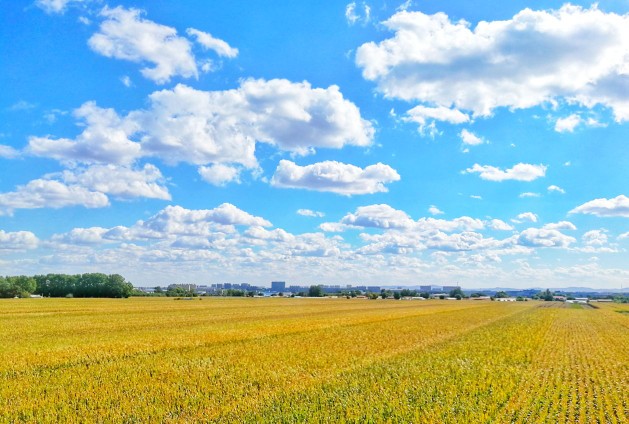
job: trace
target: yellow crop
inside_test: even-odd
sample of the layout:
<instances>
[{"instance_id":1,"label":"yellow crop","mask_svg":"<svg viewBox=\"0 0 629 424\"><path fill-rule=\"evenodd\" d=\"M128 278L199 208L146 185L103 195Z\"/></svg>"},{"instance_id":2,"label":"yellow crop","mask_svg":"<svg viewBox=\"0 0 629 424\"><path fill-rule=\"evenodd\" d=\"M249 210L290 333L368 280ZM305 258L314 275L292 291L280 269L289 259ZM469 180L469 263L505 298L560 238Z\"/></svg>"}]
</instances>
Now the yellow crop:
<instances>
[{"instance_id":1,"label":"yellow crop","mask_svg":"<svg viewBox=\"0 0 629 424\"><path fill-rule=\"evenodd\" d=\"M465 422L584 422L620 423L629 422L629 307L608 303L597 309L586 307L575 309L551 302L395 301L391 300L212 298L179 302L168 298L133 298L129 299L12 299L0 302L0 422L416 422L460 423Z\"/></svg>"}]
</instances>

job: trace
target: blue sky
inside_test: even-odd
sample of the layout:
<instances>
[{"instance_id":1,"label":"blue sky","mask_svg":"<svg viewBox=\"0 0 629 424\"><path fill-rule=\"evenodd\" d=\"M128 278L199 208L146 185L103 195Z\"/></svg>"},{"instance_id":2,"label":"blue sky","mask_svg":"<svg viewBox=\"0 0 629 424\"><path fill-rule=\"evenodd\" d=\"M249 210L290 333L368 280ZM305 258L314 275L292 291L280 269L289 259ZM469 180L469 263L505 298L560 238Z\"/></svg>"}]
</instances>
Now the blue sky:
<instances>
[{"instance_id":1,"label":"blue sky","mask_svg":"<svg viewBox=\"0 0 629 424\"><path fill-rule=\"evenodd\" d=\"M629 149L629 1L559 3L544 1L479 2L453 1L286 2L252 1L205 2L70 0L0 1L0 87L0 267L2 274L119 272L136 285L183 283L246 282L267 285L274 279L295 284L459 284L468 288L502 286L518 288L581 286L611 289L629 285Z\"/></svg>"}]
</instances>

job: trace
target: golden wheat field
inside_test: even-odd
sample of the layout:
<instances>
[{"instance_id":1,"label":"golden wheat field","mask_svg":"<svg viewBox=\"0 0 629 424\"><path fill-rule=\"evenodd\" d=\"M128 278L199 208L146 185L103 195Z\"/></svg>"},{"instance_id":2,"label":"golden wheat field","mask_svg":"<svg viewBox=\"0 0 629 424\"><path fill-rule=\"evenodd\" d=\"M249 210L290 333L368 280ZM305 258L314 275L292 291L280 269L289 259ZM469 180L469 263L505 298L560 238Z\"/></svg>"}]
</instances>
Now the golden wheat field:
<instances>
[{"instance_id":1,"label":"golden wheat field","mask_svg":"<svg viewBox=\"0 0 629 424\"><path fill-rule=\"evenodd\" d=\"M595 308L549 302L431 301L283 298L207 298L181 302L168 298L133 298L129 299L13 299L0 301L0 422L286 422L541 423L629 423L629 306L604 303Z\"/></svg>"}]
</instances>

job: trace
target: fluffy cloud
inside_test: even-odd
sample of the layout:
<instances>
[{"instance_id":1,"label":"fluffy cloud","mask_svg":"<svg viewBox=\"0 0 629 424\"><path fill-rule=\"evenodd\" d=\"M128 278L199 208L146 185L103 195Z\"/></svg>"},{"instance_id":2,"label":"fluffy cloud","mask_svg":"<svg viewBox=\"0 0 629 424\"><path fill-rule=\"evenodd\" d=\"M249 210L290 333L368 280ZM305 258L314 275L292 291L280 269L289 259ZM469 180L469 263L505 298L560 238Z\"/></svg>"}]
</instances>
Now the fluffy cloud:
<instances>
[{"instance_id":1,"label":"fluffy cloud","mask_svg":"<svg viewBox=\"0 0 629 424\"><path fill-rule=\"evenodd\" d=\"M238 49L232 47L226 42L220 39L218 39L207 33L193 28L187 28L186 33L190 36L195 37L197 42L202 45L206 49L213 50L220 56L224 57L233 58L238 55Z\"/></svg>"},{"instance_id":2,"label":"fluffy cloud","mask_svg":"<svg viewBox=\"0 0 629 424\"><path fill-rule=\"evenodd\" d=\"M7 232L0 230L0 252L4 250L26 250L38 248L39 240L32 232L27 231Z\"/></svg>"},{"instance_id":3,"label":"fluffy cloud","mask_svg":"<svg viewBox=\"0 0 629 424\"><path fill-rule=\"evenodd\" d=\"M93 227L89 228L73 228L70 232L63 234L56 234L51 237L51 241L59 243L75 245L95 245L100 244L104 241L103 236L109 231L105 228L99 227Z\"/></svg>"},{"instance_id":4,"label":"fluffy cloud","mask_svg":"<svg viewBox=\"0 0 629 424\"><path fill-rule=\"evenodd\" d=\"M465 123L470 121L470 117L466 114L456 109L441 106L437 107L428 107L421 105L419 105L406 112L406 116L402 119L406 122L414 122L419 124L419 130L422 135L428 133L433 136L436 132L435 121L441 121L453 124L458 124Z\"/></svg>"},{"instance_id":5,"label":"fluffy cloud","mask_svg":"<svg viewBox=\"0 0 629 424\"><path fill-rule=\"evenodd\" d=\"M445 213L442 211L434 205L431 205L428 210L430 214L434 215L438 215L443 214Z\"/></svg>"},{"instance_id":6,"label":"fluffy cloud","mask_svg":"<svg viewBox=\"0 0 629 424\"><path fill-rule=\"evenodd\" d=\"M385 229L394 228L398 229L409 228L414 225L414 221L404 212L393 208L386 204L376 204L374 205L362 206L357 208L355 213L348 214L341 220L341 224L352 226L371 228L378 228Z\"/></svg>"},{"instance_id":7,"label":"fluffy cloud","mask_svg":"<svg viewBox=\"0 0 629 424\"><path fill-rule=\"evenodd\" d=\"M207 182L216 186L224 186L231 182L239 182L240 169L236 167L226 165L218 163L206 167L204 166L200 167L198 171L201 177Z\"/></svg>"},{"instance_id":8,"label":"fluffy cloud","mask_svg":"<svg viewBox=\"0 0 629 424\"><path fill-rule=\"evenodd\" d=\"M399 174L392 167L380 163L368 166L363 169L350 164L346 164L334 161L327 161L301 167L288 160L281 160L271 181L272 186L287 188L299 188L311 190L332 192L345 195L368 194L388 191L384 184L400 180Z\"/></svg>"},{"instance_id":9,"label":"fluffy cloud","mask_svg":"<svg viewBox=\"0 0 629 424\"><path fill-rule=\"evenodd\" d=\"M238 89L212 92L197 90L179 84L172 90L157 91L150 95L148 109L131 111L128 115L120 117L114 110L100 108L93 102L86 103L73 113L86 126L81 134L74 139L43 137L31 137L27 151L35 155L49 157L67 162L128 164L143 156L156 156L168 163L184 162L201 165L210 163L239 164L247 168L257 168L255 153L256 141L272 144L282 150L303 154L311 153L315 148L341 148L346 145L369 146L375 133L371 123L361 118L358 108L344 98L336 85L326 89L312 88L308 82L295 83L285 80L245 80Z\"/></svg>"},{"instance_id":10,"label":"fluffy cloud","mask_svg":"<svg viewBox=\"0 0 629 424\"><path fill-rule=\"evenodd\" d=\"M518 244L529 247L567 247L572 243L576 242L575 238L563 234L556 230L548 229L528 228L520 233L518 237Z\"/></svg>"},{"instance_id":11,"label":"fluffy cloud","mask_svg":"<svg viewBox=\"0 0 629 424\"><path fill-rule=\"evenodd\" d=\"M141 11L136 9L127 9L119 6L114 8L105 7L100 13L105 19L101 24L98 32L93 35L88 42L91 49L103 56L135 62L146 63L152 63L155 67L146 67L141 69L142 76L161 84L168 82L173 76L192 77L198 77L197 65L188 40L177 35L176 29L141 18Z\"/></svg>"},{"instance_id":12,"label":"fluffy cloud","mask_svg":"<svg viewBox=\"0 0 629 424\"><path fill-rule=\"evenodd\" d=\"M494 166L474 164L472 168L468 168L463 172L468 173L479 173L480 178L485 180L501 182L507 180L512 180L529 182L541 177L544 177L546 172L547 166L545 165L538 165L519 163L509 169L503 170Z\"/></svg>"},{"instance_id":13,"label":"fluffy cloud","mask_svg":"<svg viewBox=\"0 0 629 424\"><path fill-rule=\"evenodd\" d=\"M128 199L140 197L167 200L172 199L167 188L160 184L164 179L159 169L152 164L146 164L140 169L133 169L126 167L111 165L95 165L88 168L62 172L62 178L65 183L78 185L97 192L108 194L120 199Z\"/></svg>"},{"instance_id":14,"label":"fluffy cloud","mask_svg":"<svg viewBox=\"0 0 629 424\"><path fill-rule=\"evenodd\" d=\"M488 224L488 228L493 229L491 230L506 231L510 231L514 229L512 226L501 220L497 219L492 219Z\"/></svg>"},{"instance_id":15,"label":"fluffy cloud","mask_svg":"<svg viewBox=\"0 0 629 424\"><path fill-rule=\"evenodd\" d=\"M400 11L384 22L384 26L394 32L394 36L379 43L369 42L357 49L356 63L362 69L364 78L377 82L379 90L389 97L421 101L434 105L472 111L477 116L488 116L497 107L526 108L559 98L577 102L587 107L602 104L612 108L618 121L629 120L629 102L624 94L627 88L627 53L629 49L629 16L602 12L595 6L589 9L565 4L560 10L546 11L523 10L509 20L478 23L474 29L465 21L452 22L444 13L429 15L418 12Z\"/></svg>"},{"instance_id":16,"label":"fluffy cloud","mask_svg":"<svg viewBox=\"0 0 629 424\"><path fill-rule=\"evenodd\" d=\"M595 215L601 217L629 217L629 197L622 195L620 195L612 199L600 198L587 202L571 210L569 213L572 214L578 213Z\"/></svg>"},{"instance_id":17,"label":"fluffy cloud","mask_svg":"<svg viewBox=\"0 0 629 424\"><path fill-rule=\"evenodd\" d=\"M562 133L563 132L573 132L576 127L581 123L581 119L579 115L575 114L572 114L564 118L557 119L555 126L555 131Z\"/></svg>"},{"instance_id":18,"label":"fluffy cloud","mask_svg":"<svg viewBox=\"0 0 629 424\"><path fill-rule=\"evenodd\" d=\"M99 107L93 102L87 102L72 113L85 127L82 133L73 140L64 138L54 139L47 137L30 137L27 152L34 155L53 158L65 162L130 164L140 155L141 146L128 138L137 128L133 123L120 117L113 109L104 109Z\"/></svg>"},{"instance_id":19,"label":"fluffy cloud","mask_svg":"<svg viewBox=\"0 0 629 424\"><path fill-rule=\"evenodd\" d=\"M476 145L483 144L485 141L471 132L466 129L463 129L459 134L459 136L464 144L469 145Z\"/></svg>"},{"instance_id":20,"label":"fluffy cloud","mask_svg":"<svg viewBox=\"0 0 629 424\"><path fill-rule=\"evenodd\" d=\"M18 186L16 191L4 193L0 194L0 215L5 214L12 214L15 209L58 208L70 206L83 206L89 208L97 208L107 206L109 203L108 197L103 193L91 191L79 185L68 185L62 182L58 181L42 179L36 179L22 186Z\"/></svg>"},{"instance_id":21,"label":"fluffy cloud","mask_svg":"<svg viewBox=\"0 0 629 424\"><path fill-rule=\"evenodd\" d=\"M531 212L525 212L518 215L517 215L516 219L512 219L511 221L516 223L520 223L524 221L535 222L539 221L538 220L538 216L535 214Z\"/></svg>"},{"instance_id":22,"label":"fluffy cloud","mask_svg":"<svg viewBox=\"0 0 629 424\"><path fill-rule=\"evenodd\" d=\"M114 165L95 165L85 168L77 168L59 173L47 174L42 178L31 181L23 186L18 186L17 191L0 194L0 212L3 208L5 213L12 214L14 209L53 208L59 208L71 206L82 206L90 208L104 207L109 205L108 194L118 199L130 199L140 197L170 200L170 194L164 186L160 185L163 181L162 173L153 165L147 163L142 169L135 169Z\"/></svg>"},{"instance_id":23,"label":"fluffy cloud","mask_svg":"<svg viewBox=\"0 0 629 424\"><path fill-rule=\"evenodd\" d=\"M554 230L577 230L576 226L572 223L568 221L559 221L561 222L544 224L543 229Z\"/></svg>"},{"instance_id":24,"label":"fluffy cloud","mask_svg":"<svg viewBox=\"0 0 629 424\"><path fill-rule=\"evenodd\" d=\"M582 240L586 245L591 246L602 246L608 244L608 237L604 230L590 230L583 234Z\"/></svg>"}]
</instances>

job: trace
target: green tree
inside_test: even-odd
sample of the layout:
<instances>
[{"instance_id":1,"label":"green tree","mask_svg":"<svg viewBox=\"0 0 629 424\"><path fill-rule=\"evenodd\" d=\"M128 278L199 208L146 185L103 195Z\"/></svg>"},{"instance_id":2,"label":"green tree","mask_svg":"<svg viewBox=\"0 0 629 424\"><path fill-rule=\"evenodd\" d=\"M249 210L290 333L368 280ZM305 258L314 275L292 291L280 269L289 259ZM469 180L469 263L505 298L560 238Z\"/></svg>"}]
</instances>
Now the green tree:
<instances>
[{"instance_id":1,"label":"green tree","mask_svg":"<svg viewBox=\"0 0 629 424\"><path fill-rule=\"evenodd\" d=\"M323 288L319 285L311 285L308 292L308 297L323 297L324 295Z\"/></svg>"}]
</instances>

